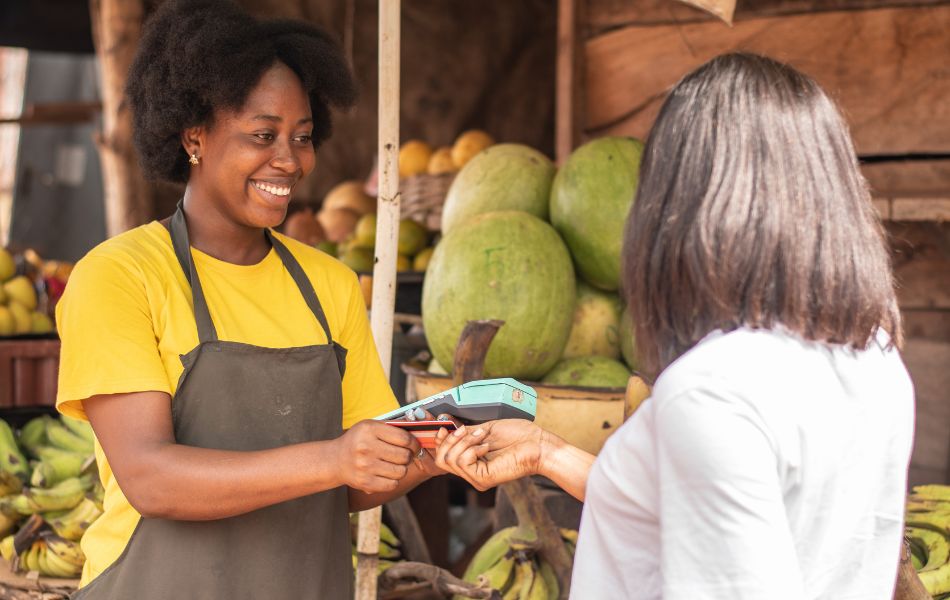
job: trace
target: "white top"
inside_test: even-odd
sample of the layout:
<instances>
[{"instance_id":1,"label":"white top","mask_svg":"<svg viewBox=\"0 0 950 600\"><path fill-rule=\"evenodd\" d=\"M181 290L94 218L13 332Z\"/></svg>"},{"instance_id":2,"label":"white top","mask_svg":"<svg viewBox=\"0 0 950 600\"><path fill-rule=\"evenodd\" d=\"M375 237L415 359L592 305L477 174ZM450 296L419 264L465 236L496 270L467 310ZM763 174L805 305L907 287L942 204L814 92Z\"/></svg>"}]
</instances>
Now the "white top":
<instances>
[{"instance_id":1,"label":"white top","mask_svg":"<svg viewBox=\"0 0 950 600\"><path fill-rule=\"evenodd\" d=\"M608 440L589 475L570 598L578 600L760 600L764 599L891 600L899 558L906 477L913 439L914 401L912 382L896 350L883 351L884 334L865 352L810 342L780 331L742 329L726 334L713 332L659 375L651 398Z\"/></svg>"}]
</instances>

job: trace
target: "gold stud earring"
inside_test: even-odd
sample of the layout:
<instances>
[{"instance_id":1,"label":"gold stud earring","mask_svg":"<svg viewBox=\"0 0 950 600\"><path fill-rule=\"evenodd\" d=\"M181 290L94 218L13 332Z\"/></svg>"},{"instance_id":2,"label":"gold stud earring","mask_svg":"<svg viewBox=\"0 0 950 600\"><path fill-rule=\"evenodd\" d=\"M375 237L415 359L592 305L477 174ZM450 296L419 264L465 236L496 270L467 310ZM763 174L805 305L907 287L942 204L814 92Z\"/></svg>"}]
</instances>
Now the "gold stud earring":
<instances>
[{"instance_id":1,"label":"gold stud earring","mask_svg":"<svg viewBox=\"0 0 950 600\"><path fill-rule=\"evenodd\" d=\"M196 166L199 164L199 158L196 153L192 153L189 158L189 162L191 165Z\"/></svg>"}]
</instances>

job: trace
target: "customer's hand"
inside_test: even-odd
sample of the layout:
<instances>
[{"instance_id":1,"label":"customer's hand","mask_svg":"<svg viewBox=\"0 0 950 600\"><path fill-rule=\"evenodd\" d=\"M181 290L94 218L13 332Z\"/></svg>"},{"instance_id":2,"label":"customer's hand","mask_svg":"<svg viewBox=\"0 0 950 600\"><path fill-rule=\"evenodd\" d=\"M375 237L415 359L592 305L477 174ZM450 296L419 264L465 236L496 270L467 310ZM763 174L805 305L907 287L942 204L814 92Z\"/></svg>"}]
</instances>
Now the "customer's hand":
<instances>
[{"instance_id":1,"label":"customer's hand","mask_svg":"<svg viewBox=\"0 0 950 600\"><path fill-rule=\"evenodd\" d=\"M452 433L442 429L437 435L436 463L440 468L460 476L482 491L506 482L537 473L540 464L543 430L529 421L521 419L508 419L461 427Z\"/></svg>"},{"instance_id":2,"label":"customer's hand","mask_svg":"<svg viewBox=\"0 0 950 600\"><path fill-rule=\"evenodd\" d=\"M420 449L418 441L404 430L373 420L365 420L356 424L335 441L338 449L336 462L343 484L369 494L394 490L402 478L407 474L409 465L417 455Z\"/></svg>"}]
</instances>

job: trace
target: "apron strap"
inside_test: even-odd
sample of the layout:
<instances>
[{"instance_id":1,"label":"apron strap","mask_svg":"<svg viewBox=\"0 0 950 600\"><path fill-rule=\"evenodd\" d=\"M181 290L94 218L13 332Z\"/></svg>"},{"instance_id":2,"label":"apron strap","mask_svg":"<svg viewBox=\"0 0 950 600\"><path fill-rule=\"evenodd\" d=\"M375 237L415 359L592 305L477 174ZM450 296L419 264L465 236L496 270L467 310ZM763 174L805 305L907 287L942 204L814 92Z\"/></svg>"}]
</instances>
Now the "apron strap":
<instances>
[{"instance_id":1,"label":"apron strap","mask_svg":"<svg viewBox=\"0 0 950 600\"><path fill-rule=\"evenodd\" d=\"M273 235L270 229L265 229L266 236L281 259L285 267L297 285L308 306L324 330L327 338L327 343L333 345L333 341L328 322L317 295L309 279L296 259L287 247Z\"/></svg>"},{"instance_id":2,"label":"apron strap","mask_svg":"<svg viewBox=\"0 0 950 600\"><path fill-rule=\"evenodd\" d=\"M192 289L194 311L200 343L217 341L217 335L197 273L190 249L190 243L183 208L183 201L180 200L170 222L169 228L174 250L183 271Z\"/></svg>"}]
</instances>

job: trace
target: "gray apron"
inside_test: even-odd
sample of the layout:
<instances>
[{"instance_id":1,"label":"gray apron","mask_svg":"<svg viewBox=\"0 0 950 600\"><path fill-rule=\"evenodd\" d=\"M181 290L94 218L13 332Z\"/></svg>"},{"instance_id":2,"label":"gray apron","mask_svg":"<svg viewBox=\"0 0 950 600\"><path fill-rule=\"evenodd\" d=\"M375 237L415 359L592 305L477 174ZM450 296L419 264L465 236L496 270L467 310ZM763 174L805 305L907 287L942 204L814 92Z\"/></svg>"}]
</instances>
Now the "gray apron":
<instances>
[{"instance_id":1,"label":"gray apron","mask_svg":"<svg viewBox=\"0 0 950 600\"><path fill-rule=\"evenodd\" d=\"M84 600L232 600L351 599L353 595L347 488L338 488L274 505L235 517L203 522L142 518L119 559L72 597ZM181 358L184 367L171 408L177 444L235 451L255 451L304 442L333 439L342 435L342 381L346 350L332 340L327 320L311 283L291 252L267 230L266 234L328 338L327 345L274 349L218 340L191 255L183 210L180 204L169 225L175 253L191 285L200 344Z\"/></svg>"}]
</instances>

